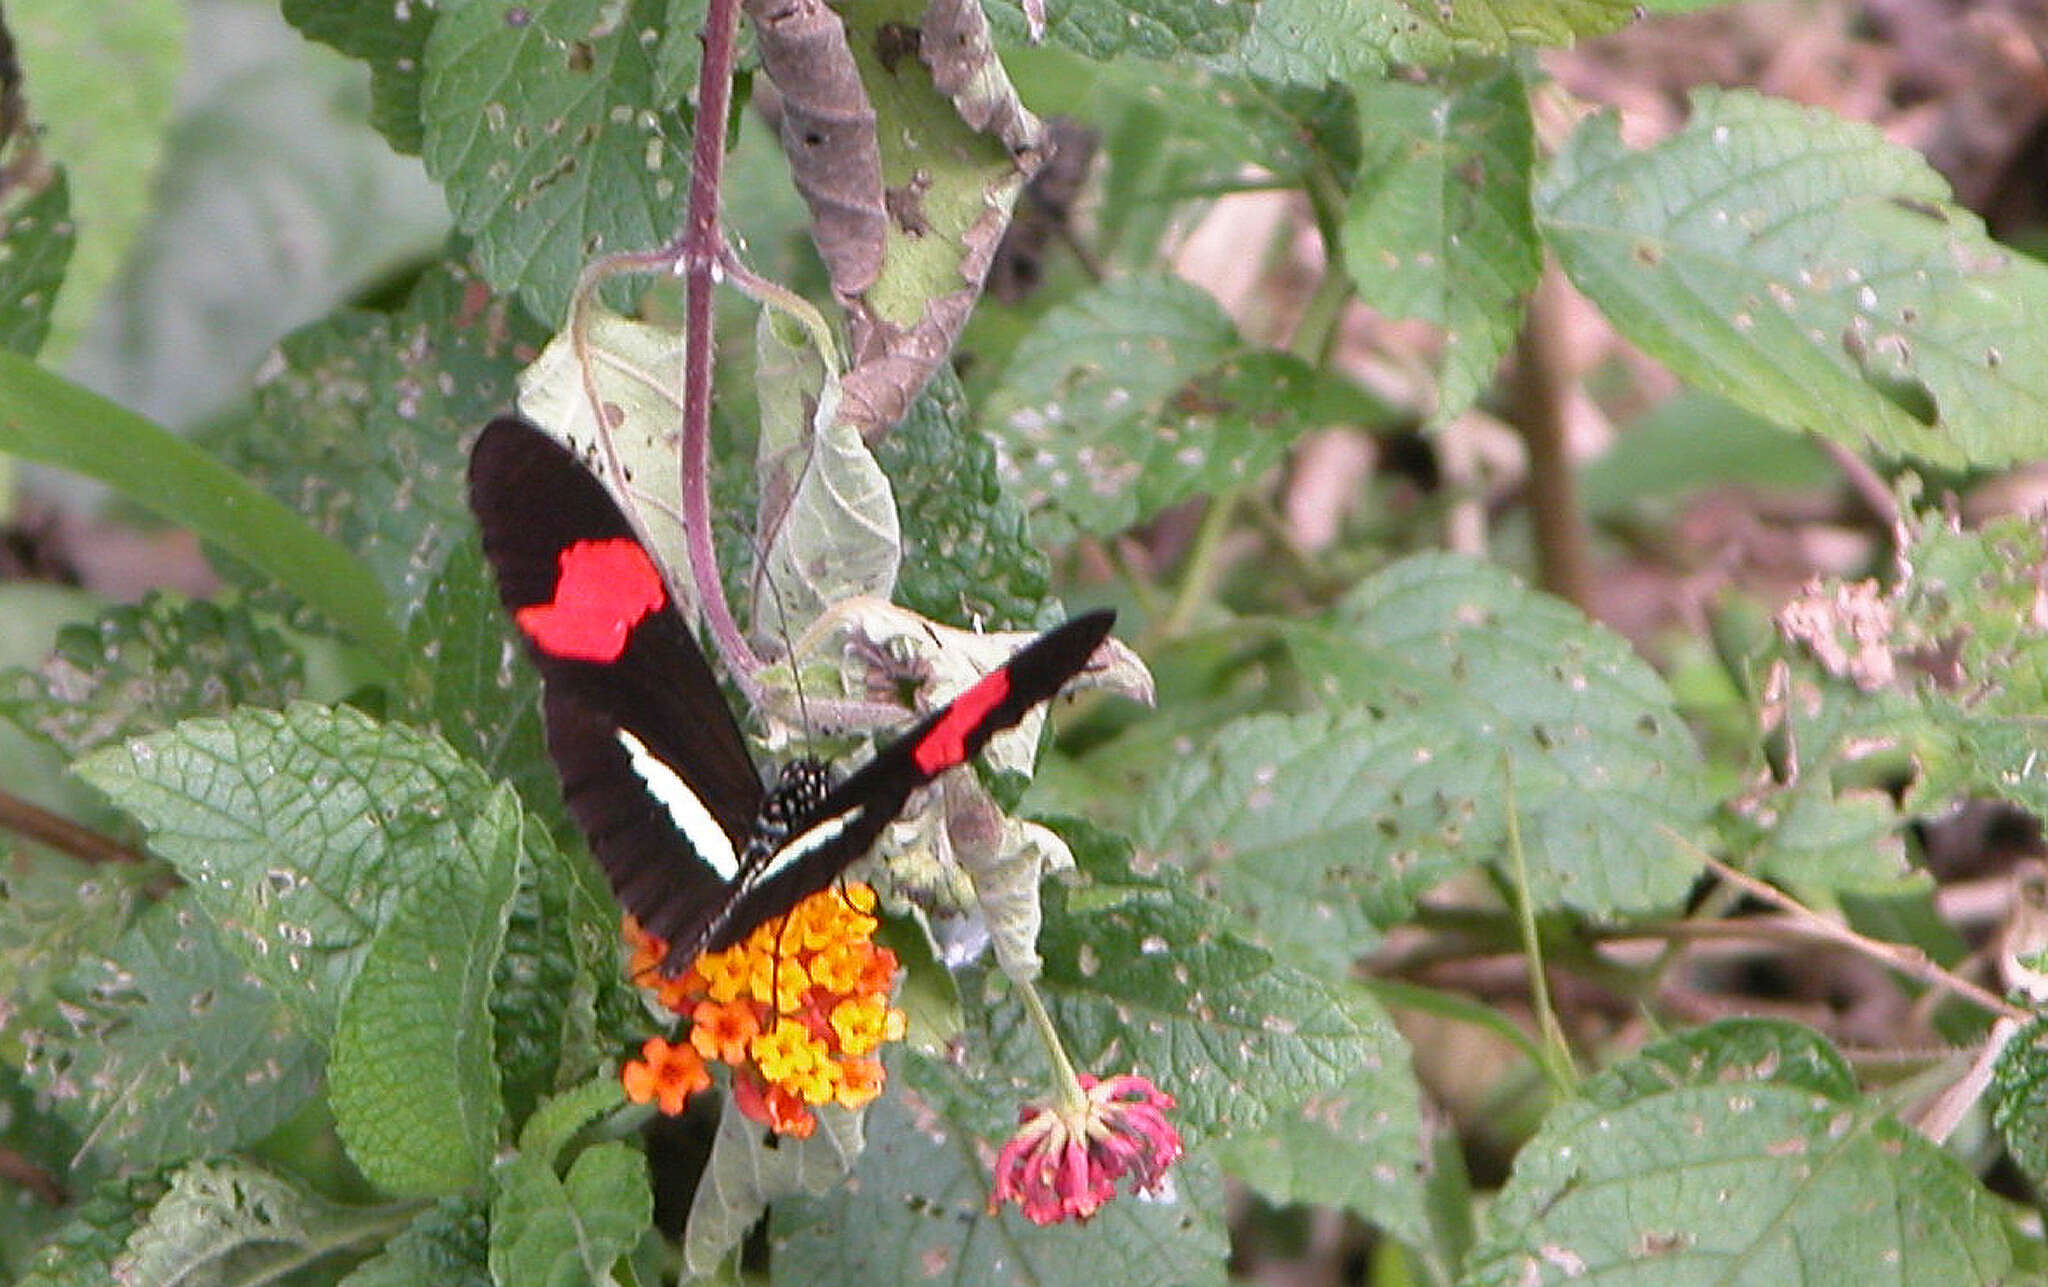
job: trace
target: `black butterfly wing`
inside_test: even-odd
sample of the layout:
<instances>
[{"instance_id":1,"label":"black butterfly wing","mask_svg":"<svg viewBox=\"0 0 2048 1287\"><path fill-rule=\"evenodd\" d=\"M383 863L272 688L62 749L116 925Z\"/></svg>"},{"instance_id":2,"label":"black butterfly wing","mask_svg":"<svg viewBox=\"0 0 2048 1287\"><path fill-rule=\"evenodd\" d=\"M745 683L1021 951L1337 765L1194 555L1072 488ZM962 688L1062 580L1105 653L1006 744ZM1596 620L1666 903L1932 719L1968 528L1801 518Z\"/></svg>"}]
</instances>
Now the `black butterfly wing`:
<instances>
[{"instance_id":1,"label":"black butterfly wing","mask_svg":"<svg viewBox=\"0 0 2048 1287\"><path fill-rule=\"evenodd\" d=\"M699 940L728 907L764 792L739 727L655 563L606 489L569 450L524 419L506 416L487 425L470 454L470 501L505 604L543 677L546 736L569 806L623 906L649 931L678 946Z\"/></svg>"},{"instance_id":2,"label":"black butterfly wing","mask_svg":"<svg viewBox=\"0 0 2048 1287\"><path fill-rule=\"evenodd\" d=\"M1048 700L1085 667L1114 625L1115 612L1103 610L1077 616L1038 637L945 706L889 745L792 823L787 841L741 876L736 899L708 940L710 950L731 946L762 921L784 914L798 902L830 884L846 867L866 854L916 790L978 754L994 735L1016 726L1032 708Z\"/></svg>"}]
</instances>

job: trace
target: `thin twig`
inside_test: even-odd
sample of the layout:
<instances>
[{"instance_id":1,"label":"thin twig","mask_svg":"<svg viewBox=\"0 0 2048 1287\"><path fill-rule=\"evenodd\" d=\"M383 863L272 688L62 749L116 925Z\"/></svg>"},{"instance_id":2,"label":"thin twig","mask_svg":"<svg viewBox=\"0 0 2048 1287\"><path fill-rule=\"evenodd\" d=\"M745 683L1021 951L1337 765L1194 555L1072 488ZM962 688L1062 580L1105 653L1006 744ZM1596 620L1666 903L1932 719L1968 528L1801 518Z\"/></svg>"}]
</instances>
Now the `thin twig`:
<instances>
[{"instance_id":1,"label":"thin twig","mask_svg":"<svg viewBox=\"0 0 2048 1287\"><path fill-rule=\"evenodd\" d=\"M1741 888L1744 892L1811 925L1815 936L1842 945L1930 986L1967 999L1993 1014L2023 1021L2029 1017L2028 1011L1945 969L1917 948L1874 940L1818 914L1772 886L1734 868L1699 850L1695 855L1724 880Z\"/></svg>"},{"instance_id":2,"label":"thin twig","mask_svg":"<svg viewBox=\"0 0 2048 1287\"><path fill-rule=\"evenodd\" d=\"M89 863L117 861L135 863L149 861L146 854L5 791L0 791L0 829L12 832Z\"/></svg>"}]
</instances>

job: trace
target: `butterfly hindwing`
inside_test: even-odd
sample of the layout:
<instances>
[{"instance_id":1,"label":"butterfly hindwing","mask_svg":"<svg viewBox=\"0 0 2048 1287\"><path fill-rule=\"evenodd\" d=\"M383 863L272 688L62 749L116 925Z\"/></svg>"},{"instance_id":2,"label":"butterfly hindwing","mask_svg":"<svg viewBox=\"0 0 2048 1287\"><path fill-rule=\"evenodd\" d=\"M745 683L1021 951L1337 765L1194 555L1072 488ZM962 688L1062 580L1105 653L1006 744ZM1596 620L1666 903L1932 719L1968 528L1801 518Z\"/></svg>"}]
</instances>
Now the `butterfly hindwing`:
<instances>
[{"instance_id":1,"label":"butterfly hindwing","mask_svg":"<svg viewBox=\"0 0 2048 1287\"><path fill-rule=\"evenodd\" d=\"M471 452L470 498L504 602L544 679L548 745L563 782L565 798L622 903L647 930L673 942L699 937L725 903L765 794L738 725L655 563L608 492L571 452L526 420L506 416L487 426Z\"/></svg>"},{"instance_id":2,"label":"butterfly hindwing","mask_svg":"<svg viewBox=\"0 0 2048 1287\"><path fill-rule=\"evenodd\" d=\"M743 874L737 904L708 943L713 949L730 945L755 924L784 912L831 881L872 847L886 827L901 814L911 794L947 770L974 758L993 736L1017 725L1032 708L1050 699L1085 666L1112 628L1116 614L1106 610L1082 614L1043 634L903 736L880 749L874 757L793 822L786 840L754 869Z\"/></svg>"}]
</instances>

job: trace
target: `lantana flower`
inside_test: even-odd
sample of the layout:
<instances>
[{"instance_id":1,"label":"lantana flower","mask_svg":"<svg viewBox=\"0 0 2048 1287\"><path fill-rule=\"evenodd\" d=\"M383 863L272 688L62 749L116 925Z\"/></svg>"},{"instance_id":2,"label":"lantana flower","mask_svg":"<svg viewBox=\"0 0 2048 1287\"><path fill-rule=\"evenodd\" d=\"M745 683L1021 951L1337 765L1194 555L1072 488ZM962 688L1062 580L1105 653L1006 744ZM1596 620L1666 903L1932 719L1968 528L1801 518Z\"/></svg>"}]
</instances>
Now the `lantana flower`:
<instances>
[{"instance_id":1,"label":"lantana flower","mask_svg":"<svg viewBox=\"0 0 2048 1287\"><path fill-rule=\"evenodd\" d=\"M1175 1100L1141 1075L1125 1074L1104 1080L1085 1074L1077 1077L1081 1095L1072 1103L1027 1105L1020 1113L1020 1128L1002 1148L995 1166L996 1182L989 1206L1013 1200L1034 1224L1047 1225L1068 1219L1085 1221L1116 1194L1117 1183L1128 1175L1136 1191L1157 1191L1168 1167L1182 1155L1182 1141L1165 1115L1175 1107Z\"/></svg>"},{"instance_id":2,"label":"lantana flower","mask_svg":"<svg viewBox=\"0 0 2048 1287\"><path fill-rule=\"evenodd\" d=\"M644 981L662 1006L689 1021L687 1040L675 1045L653 1038L621 1072L630 1099L641 1103L656 1101L665 1114L678 1114L689 1091L709 1083L703 1062L716 1060L732 1068L734 1101L744 1114L779 1133L808 1138L816 1126L812 1108L829 1102L859 1108L880 1094L884 1073L874 1053L882 1042L902 1039L906 1017L889 1003L898 964L892 952L873 944L875 895L866 885L856 884L811 895L788 913L755 929L743 942L723 951L704 954L673 980L657 976L666 946L627 919L633 976ZM684 1076L694 1059L697 1076Z\"/></svg>"}]
</instances>

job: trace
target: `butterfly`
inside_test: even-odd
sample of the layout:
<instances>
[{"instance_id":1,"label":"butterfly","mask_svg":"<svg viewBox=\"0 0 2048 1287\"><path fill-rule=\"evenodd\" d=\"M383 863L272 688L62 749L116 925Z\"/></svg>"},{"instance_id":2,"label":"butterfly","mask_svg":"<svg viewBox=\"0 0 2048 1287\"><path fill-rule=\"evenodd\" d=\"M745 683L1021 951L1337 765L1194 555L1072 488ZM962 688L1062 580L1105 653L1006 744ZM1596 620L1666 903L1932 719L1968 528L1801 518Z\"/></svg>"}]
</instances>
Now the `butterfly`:
<instances>
[{"instance_id":1,"label":"butterfly","mask_svg":"<svg viewBox=\"0 0 2048 1287\"><path fill-rule=\"evenodd\" d=\"M842 780L818 758L794 758L766 787L712 671L656 562L604 485L571 450L522 417L506 416L486 426L470 453L469 498L502 599L544 680L543 711L547 742L568 806L625 910L670 947L662 969L678 971L703 951L723 950L829 883L868 851L917 790L967 760L1084 670L1115 622L1113 611L1088 612L1045 632Z\"/></svg>"}]
</instances>

